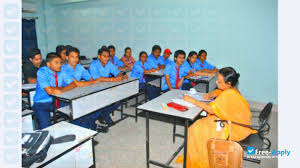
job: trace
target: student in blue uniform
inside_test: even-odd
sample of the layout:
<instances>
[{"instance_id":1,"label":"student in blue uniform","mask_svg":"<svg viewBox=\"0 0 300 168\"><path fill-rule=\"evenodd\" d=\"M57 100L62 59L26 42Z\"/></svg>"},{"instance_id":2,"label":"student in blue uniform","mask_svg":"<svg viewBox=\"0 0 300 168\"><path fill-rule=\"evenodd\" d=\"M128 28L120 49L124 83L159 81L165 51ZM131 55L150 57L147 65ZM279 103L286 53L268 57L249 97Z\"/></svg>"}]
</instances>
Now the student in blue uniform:
<instances>
[{"instance_id":1,"label":"student in blue uniform","mask_svg":"<svg viewBox=\"0 0 300 168\"><path fill-rule=\"evenodd\" d=\"M171 62L172 62L169 58L172 53L171 50L167 48L167 49L164 50L163 55L164 56L160 56L159 59L160 68L163 69L164 69L167 64Z\"/></svg>"},{"instance_id":2,"label":"student in blue uniform","mask_svg":"<svg viewBox=\"0 0 300 168\"><path fill-rule=\"evenodd\" d=\"M63 45L58 45L56 48L56 54L61 57L62 61L62 65L67 64L66 59L66 47Z\"/></svg>"},{"instance_id":3,"label":"student in blue uniform","mask_svg":"<svg viewBox=\"0 0 300 168\"><path fill-rule=\"evenodd\" d=\"M207 56L207 52L204 50L200 50L198 54L198 58L197 63L198 63L200 67L202 72L204 72L217 73L218 71L218 69L214 66L210 64L206 61Z\"/></svg>"},{"instance_id":4,"label":"student in blue uniform","mask_svg":"<svg viewBox=\"0 0 300 168\"><path fill-rule=\"evenodd\" d=\"M103 47L98 50L98 53L97 60L92 61L89 68L89 71L92 77L95 81L102 82L119 82L125 79L129 79L127 75L122 75L116 66L112 64L109 60L110 59L109 54L109 50L105 47ZM120 104L119 103L115 103L113 104L102 109L101 108L102 113L101 114L104 119L106 124L110 125L114 123L113 122L110 116L110 113L118 108Z\"/></svg>"},{"instance_id":5,"label":"student in blue uniform","mask_svg":"<svg viewBox=\"0 0 300 168\"><path fill-rule=\"evenodd\" d=\"M118 67L119 70L122 71L129 70L129 68L124 66L124 63L118 59L115 55L115 47L113 45L109 45L108 47L110 59L109 60L111 63Z\"/></svg>"},{"instance_id":6,"label":"student in blue uniform","mask_svg":"<svg viewBox=\"0 0 300 168\"><path fill-rule=\"evenodd\" d=\"M168 64L166 67L164 72L165 76L163 79L162 87L162 91L166 91L174 89L186 89L187 85L186 87L185 84L183 84L184 79L188 78L194 75L189 69L183 66L182 66L185 60L186 54L183 50L177 50L174 55L174 62Z\"/></svg>"},{"instance_id":7,"label":"student in blue uniform","mask_svg":"<svg viewBox=\"0 0 300 168\"><path fill-rule=\"evenodd\" d=\"M85 86L90 85L96 83L96 81L94 81L89 73L82 65L78 64L79 60L80 51L76 48L74 47L70 47L66 53L66 56L67 64L62 65L61 71L64 75L63 78L63 82L62 84L64 88L73 82L77 83L77 86ZM100 115L101 112L95 112L88 115L79 118L75 120L74 121L73 123L80 126L94 130L96 130L96 126L95 122ZM61 103L61 105L68 105L65 103Z\"/></svg>"},{"instance_id":8,"label":"student in blue uniform","mask_svg":"<svg viewBox=\"0 0 300 168\"><path fill-rule=\"evenodd\" d=\"M164 60L163 56L160 56L161 52L161 47L158 45L154 45L152 48L152 52L148 57L147 62L150 64L151 68L158 69L156 70L163 69L164 62L161 61Z\"/></svg>"},{"instance_id":9,"label":"student in blue uniform","mask_svg":"<svg viewBox=\"0 0 300 168\"><path fill-rule=\"evenodd\" d=\"M135 62L135 63L132 69L131 77L139 78L139 89L141 90L145 90L146 86L146 78L145 73L150 73L156 71L156 69L152 68L151 67L147 61L147 54L145 51L141 51L139 55L139 61ZM148 87L147 85L147 94L149 99L151 100L159 96L160 88L157 88L149 85Z\"/></svg>"},{"instance_id":10,"label":"student in blue uniform","mask_svg":"<svg viewBox=\"0 0 300 168\"><path fill-rule=\"evenodd\" d=\"M47 127L50 126L50 112L54 112L53 111L52 97L49 95L51 94L60 94L77 86L74 82L65 87L62 86L63 78L63 74L60 72L61 68L61 58L55 53L48 53L46 59L46 66L40 68L37 73L37 77L36 92L34 96L34 103L33 107L35 116L37 119L39 125L39 129L42 129ZM60 108L58 100L55 102L56 108Z\"/></svg>"}]
</instances>

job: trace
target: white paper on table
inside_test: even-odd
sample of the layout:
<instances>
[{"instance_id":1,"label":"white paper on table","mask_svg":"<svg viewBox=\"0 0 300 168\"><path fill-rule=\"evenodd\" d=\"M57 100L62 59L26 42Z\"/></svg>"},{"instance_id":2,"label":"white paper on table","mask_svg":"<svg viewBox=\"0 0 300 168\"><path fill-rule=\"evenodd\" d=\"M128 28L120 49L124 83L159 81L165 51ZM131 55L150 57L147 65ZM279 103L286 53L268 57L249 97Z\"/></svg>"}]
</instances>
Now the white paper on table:
<instances>
[{"instance_id":1,"label":"white paper on table","mask_svg":"<svg viewBox=\"0 0 300 168\"><path fill-rule=\"evenodd\" d=\"M172 102L179 104L183 106L190 107L197 107L195 105L186 101L182 99L172 99Z\"/></svg>"},{"instance_id":2,"label":"white paper on table","mask_svg":"<svg viewBox=\"0 0 300 168\"><path fill-rule=\"evenodd\" d=\"M200 101L206 102L210 102L213 100L211 99L212 100L207 100L203 99L203 95L205 95L203 93L199 93L197 94L187 94L187 95L196 99Z\"/></svg>"}]
</instances>

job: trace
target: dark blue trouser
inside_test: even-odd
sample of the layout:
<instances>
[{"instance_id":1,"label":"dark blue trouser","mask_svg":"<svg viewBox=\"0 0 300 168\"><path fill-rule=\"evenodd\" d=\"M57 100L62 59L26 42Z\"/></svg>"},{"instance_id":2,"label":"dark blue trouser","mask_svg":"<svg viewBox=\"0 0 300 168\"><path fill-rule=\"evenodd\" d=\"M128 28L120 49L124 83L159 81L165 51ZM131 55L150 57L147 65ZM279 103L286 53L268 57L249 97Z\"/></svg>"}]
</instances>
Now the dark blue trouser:
<instances>
[{"instance_id":1,"label":"dark blue trouser","mask_svg":"<svg viewBox=\"0 0 300 168\"><path fill-rule=\"evenodd\" d=\"M151 100L159 96L160 92L160 88L155 87L150 85L148 85L147 88L146 93L147 91L147 95L149 99L150 100ZM141 90L145 90L146 86L146 83L139 83L139 89Z\"/></svg>"},{"instance_id":2,"label":"dark blue trouser","mask_svg":"<svg viewBox=\"0 0 300 168\"><path fill-rule=\"evenodd\" d=\"M96 116L95 115L96 119L100 116L103 117L106 123L112 123L112 118L111 120L110 113L111 113L117 109L120 105L120 103L115 103L111 105L110 105L99 110L98 110L100 113L100 115Z\"/></svg>"},{"instance_id":3,"label":"dark blue trouser","mask_svg":"<svg viewBox=\"0 0 300 168\"><path fill-rule=\"evenodd\" d=\"M36 118L39 125L38 129L43 129L49 127L51 125L50 118L50 112L53 112L53 106L52 102L41 103L36 102L33 106L34 114Z\"/></svg>"},{"instance_id":4,"label":"dark blue trouser","mask_svg":"<svg viewBox=\"0 0 300 168\"><path fill-rule=\"evenodd\" d=\"M194 87L192 86L191 82L187 82L189 83L184 83L182 84L182 88L180 89L185 90L189 90Z\"/></svg>"}]
</instances>

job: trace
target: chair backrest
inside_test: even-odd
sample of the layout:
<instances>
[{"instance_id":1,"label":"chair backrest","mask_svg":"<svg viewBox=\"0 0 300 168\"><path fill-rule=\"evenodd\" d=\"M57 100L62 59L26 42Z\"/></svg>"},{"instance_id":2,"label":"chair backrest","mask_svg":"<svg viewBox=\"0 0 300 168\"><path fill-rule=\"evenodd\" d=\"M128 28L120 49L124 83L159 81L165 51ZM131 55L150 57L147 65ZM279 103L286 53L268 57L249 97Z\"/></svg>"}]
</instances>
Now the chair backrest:
<instances>
[{"instance_id":1,"label":"chair backrest","mask_svg":"<svg viewBox=\"0 0 300 168\"><path fill-rule=\"evenodd\" d=\"M259 130L262 130L267 124L268 123L268 119L270 115L272 108L273 105L270 101L263 109L260 114L259 116L260 126Z\"/></svg>"}]
</instances>

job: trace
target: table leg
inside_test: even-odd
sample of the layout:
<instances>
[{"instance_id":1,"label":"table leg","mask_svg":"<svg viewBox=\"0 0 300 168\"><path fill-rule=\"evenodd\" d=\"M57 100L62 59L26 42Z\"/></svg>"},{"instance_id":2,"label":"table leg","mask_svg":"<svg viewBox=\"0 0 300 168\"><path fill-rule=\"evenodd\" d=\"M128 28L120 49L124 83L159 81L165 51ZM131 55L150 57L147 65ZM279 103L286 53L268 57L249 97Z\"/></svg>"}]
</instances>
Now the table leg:
<instances>
[{"instance_id":1,"label":"table leg","mask_svg":"<svg viewBox=\"0 0 300 168\"><path fill-rule=\"evenodd\" d=\"M138 110L137 108L138 106L138 98L139 94L137 94L136 97L136 101L135 114L135 120L137 123L138 117L138 112L137 114Z\"/></svg>"},{"instance_id":2,"label":"table leg","mask_svg":"<svg viewBox=\"0 0 300 168\"><path fill-rule=\"evenodd\" d=\"M96 168L96 164L95 153L95 141L93 137L92 140L92 145L93 159L93 167Z\"/></svg>"},{"instance_id":3,"label":"table leg","mask_svg":"<svg viewBox=\"0 0 300 168\"><path fill-rule=\"evenodd\" d=\"M150 112L146 111L146 162L147 168L149 168L149 113Z\"/></svg>"},{"instance_id":4,"label":"table leg","mask_svg":"<svg viewBox=\"0 0 300 168\"><path fill-rule=\"evenodd\" d=\"M173 145L175 143L175 139L176 129L176 117L174 117L173 130Z\"/></svg>"},{"instance_id":5,"label":"table leg","mask_svg":"<svg viewBox=\"0 0 300 168\"><path fill-rule=\"evenodd\" d=\"M123 106L123 102L121 101L120 100L121 110L121 119L123 119L123 111L124 113L123 109L124 110Z\"/></svg>"},{"instance_id":6,"label":"table leg","mask_svg":"<svg viewBox=\"0 0 300 168\"><path fill-rule=\"evenodd\" d=\"M53 108L54 122L55 123L57 123L56 112L56 101L55 103L56 100L53 96L52 100Z\"/></svg>"},{"instance_id":7,"label":"table leg","mask_svg":"<svg viewBox=\"0 0 300 168\"><path fill-rule=\"evenodd\" d=\"M27 96L29 108L29 110L32 110L31 104L30 93L31 92L27 92Z\"/></svg>"},{"instance_id":8,"label":"table leg","mask_svg":"<svg viewBox=\"0 0 300 168\"><path fill-rule=\"evenodd\" d=\"M186 118L185 122L185 126L184 137L184 161L183 168L186 168L186 164L187 154L187 147L188 133L188 128L189 122Z\"/></svg>"}]
</instances>

